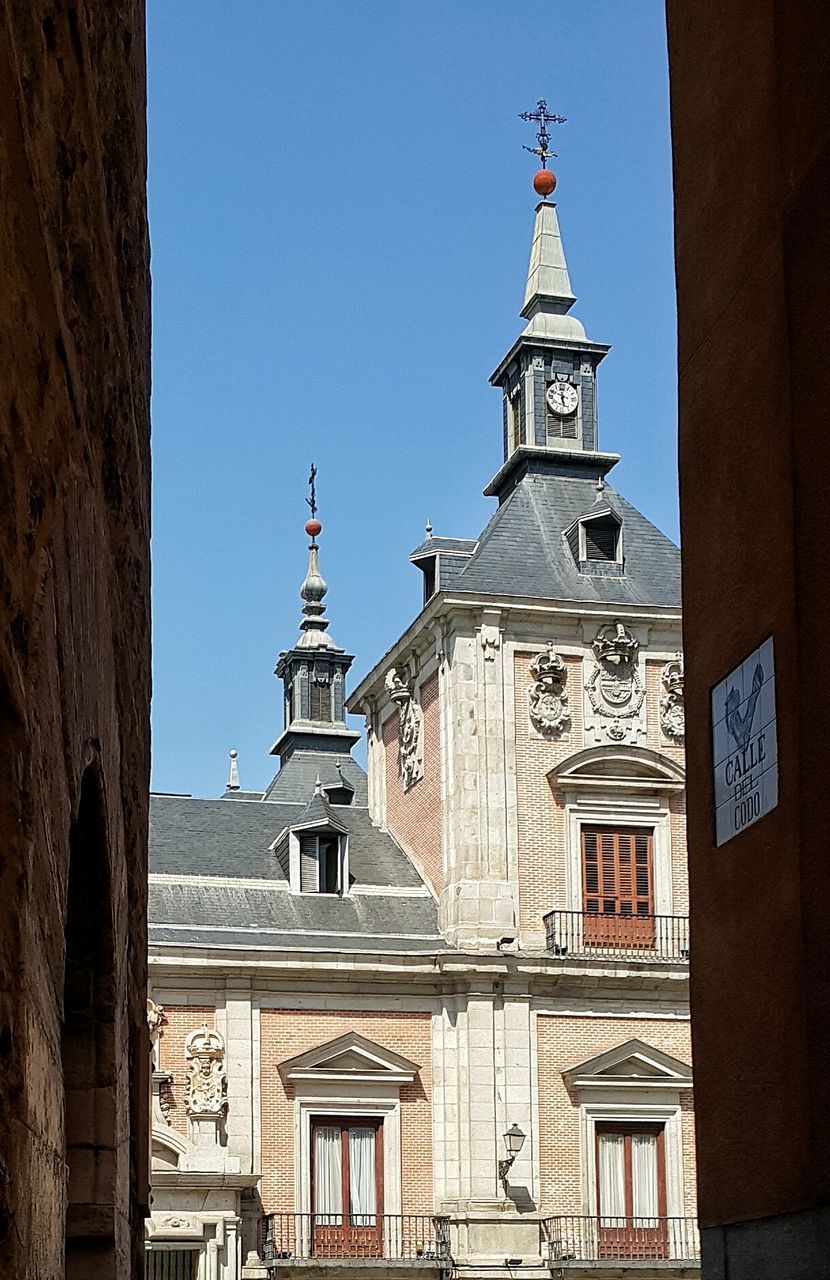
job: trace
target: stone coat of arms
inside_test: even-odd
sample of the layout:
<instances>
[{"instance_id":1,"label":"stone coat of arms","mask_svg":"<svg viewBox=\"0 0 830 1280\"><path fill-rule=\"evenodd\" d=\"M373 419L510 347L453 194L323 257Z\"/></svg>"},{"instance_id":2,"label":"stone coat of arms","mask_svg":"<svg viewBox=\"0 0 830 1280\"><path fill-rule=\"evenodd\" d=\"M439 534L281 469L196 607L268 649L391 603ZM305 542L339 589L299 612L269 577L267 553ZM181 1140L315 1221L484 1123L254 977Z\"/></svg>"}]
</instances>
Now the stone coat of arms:
<instances>
[{"instance_id":1,"label":"stone coat of arms","mask_svg":"<svg viewBox=\"0 0 830 1280\"><path fill-rule=\"evenodd\" d=\"M682 655L678 654L675 658L666 663L662 672L663 693L660 700L660 720L662 729L666 738L676 741L682 740L685 734L684 667Z\"/></svg>"},{"instance_id":2,"label":"stone coat of arms","mask_svg":"<svg viewBox=\"0 0 830 1280\"><path fill-rule=\"evenodd\" d=\"M542 733L550 736L561 735L570 725L569 695L566 688L567 668L562 658L555 653L551 645L546 650L536 656L529 667L535 681L529 688L529 712L532 725Z\"/></svg>"},{"instance_id":3,"label":"stone coat of arms","mask_svg":"<svg viewBox=\"0 0 830 1280\"><path fill-rule=\"evenodd\" d=\"M640 643L620 621L600 627L592 645L596 662L593 671L585 686L591 707L599 719L602 730L613 741L622 741L633 737L639 727L639 719L645 696L645 688L638 666Z\"/></svg>"}]
</instances>

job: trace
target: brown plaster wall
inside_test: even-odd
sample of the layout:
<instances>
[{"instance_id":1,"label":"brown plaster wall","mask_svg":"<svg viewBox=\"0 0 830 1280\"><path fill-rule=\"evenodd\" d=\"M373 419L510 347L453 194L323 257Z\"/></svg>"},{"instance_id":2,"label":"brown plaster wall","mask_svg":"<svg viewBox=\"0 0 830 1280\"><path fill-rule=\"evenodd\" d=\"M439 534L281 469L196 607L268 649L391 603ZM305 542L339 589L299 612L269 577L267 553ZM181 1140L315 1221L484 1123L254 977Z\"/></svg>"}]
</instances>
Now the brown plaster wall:
<instances>
[{"instance_id":1,"label":"brown plaster wall","mask_svg":"<svg viewBox=\"0 0 830 1280\"><path fill-rule=\"evenodd\" d=\"M0 1065L0 1274L10 1280L63 1277L67 1194L61 1028L70 829L78 814L83 776L94 807L74 840L95 836L99 871L89 897L110 881L94 923L114 967L100 979L101 1026L92 1092L80 1061L68 1120L70 1146L99 1133L72 1165L75 1254L97 1250L89 1276L138 1276L147 1186L146 867L149 671L148 543L149 535L149 287L146 213L144 16L142 0L54 2L0 0L0 403Z\"/></svg>"},{"instance_id":2,"label":"brown plaster wall","mask_svg":"<svg viewBox=\"0 0 830 1280\"><path fill-rule=\"evenodd\" d=\"M830 10L824 0L724 0L714 16L707 6L668 0L679 324L680 475L684 584L691 921L691 982L701 1217L707 1227L826 1205L830 1192L830 1086L826 1066L830 1043L830 932L826 923L830 876L826 832L826 749L823 741L828 695L822 638L830 629L830 597L826 583L826 487L830 456L830 332L826 312L830 286L830 121ZM719 849L714 848L710 689L771 633L775 641L780 799L777 809Z\"/></svg>"}]
</instances>

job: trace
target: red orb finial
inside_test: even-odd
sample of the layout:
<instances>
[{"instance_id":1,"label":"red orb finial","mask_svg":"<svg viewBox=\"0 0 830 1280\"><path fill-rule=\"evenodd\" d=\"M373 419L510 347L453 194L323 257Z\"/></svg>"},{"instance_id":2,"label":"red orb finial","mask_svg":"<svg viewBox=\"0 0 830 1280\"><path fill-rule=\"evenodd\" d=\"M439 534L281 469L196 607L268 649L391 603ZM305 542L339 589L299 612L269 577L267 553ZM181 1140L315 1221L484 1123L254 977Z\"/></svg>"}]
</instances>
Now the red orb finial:
<instances>
[{"instance_id":1,"label":"red orb finial","mask_svg":"<svg viewBox=\"0 0 830 1280\"><path fill-rule=\"evenodd\" d=\"M536 192L542 197L546 198L556 189L557 181L555 174L550 170L543 168L536 173L533 179L533 185Z\"/></svg>"},{"instance_id":2,"label":"red orb finial","mask_svg":"<svg viewBox=\"0 0 830 1280\"><path fill-rule=\"evenodd\" d=\"M308 520L305 526L305 531L310 537L315 538L321 533L322 525L320 521L315 518Z\"/></svg>"}]
</instances>

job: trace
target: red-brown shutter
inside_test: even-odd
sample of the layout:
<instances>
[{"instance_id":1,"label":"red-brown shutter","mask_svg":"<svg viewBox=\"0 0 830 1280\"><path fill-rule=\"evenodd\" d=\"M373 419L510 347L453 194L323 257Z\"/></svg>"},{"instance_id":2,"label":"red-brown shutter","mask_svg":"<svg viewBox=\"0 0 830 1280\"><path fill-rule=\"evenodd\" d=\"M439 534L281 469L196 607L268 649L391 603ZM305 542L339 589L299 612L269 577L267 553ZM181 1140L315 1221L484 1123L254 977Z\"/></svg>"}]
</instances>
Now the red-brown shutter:
<instances>
[{"instance_id":1,"label":"red-brown shutter","mask_svg":"<svg viewBox=\"0 0 830 1280\"><path fill-rule=\"evenodd\" d=\"M582 827L583 909L587 916L605 917L604 921L586 922L585 941L600 945L652 945L651 925L633 931L614 921L636 918L650 918L653 914L653 892L652 859L653 833L649 830L630 828Z\"/></svg>"}]
</instances>

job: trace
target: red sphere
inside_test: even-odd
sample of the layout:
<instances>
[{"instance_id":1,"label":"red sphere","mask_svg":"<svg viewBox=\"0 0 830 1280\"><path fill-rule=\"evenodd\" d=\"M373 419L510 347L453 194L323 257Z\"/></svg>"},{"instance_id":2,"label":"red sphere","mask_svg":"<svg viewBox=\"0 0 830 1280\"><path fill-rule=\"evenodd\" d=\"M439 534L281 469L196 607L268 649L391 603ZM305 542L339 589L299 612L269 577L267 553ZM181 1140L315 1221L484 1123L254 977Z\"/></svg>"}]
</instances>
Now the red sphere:
<instances>
[{"instance_id":1,"label":"red sphere","mask_svg":"<svg viewBox=\"0 0 830 1280\"><path fill-rule=\"evenodd\" d=\"M322 527L321 522L315 518L308 521L305 526L305 531L310 537L315 538L321 533Z\"/></svg>"},{"instance_id":2,"label":"red sphere","mask_svg":"<svg viewBox=\"0 0 830 1280\"><path fill-rule=\"evenodd\" d=\"M535 190L540 196L547 197L553 192L557 184L557 180L555 175L551 170L543 169L536 173L533 179L533 185Z\"/></svg>"}]
</instances>

